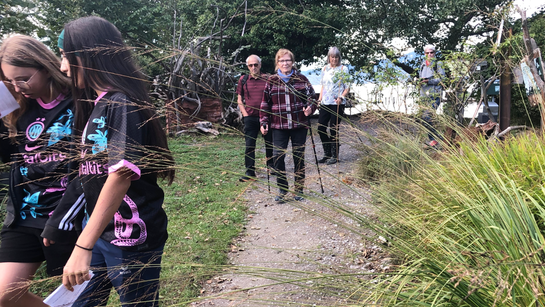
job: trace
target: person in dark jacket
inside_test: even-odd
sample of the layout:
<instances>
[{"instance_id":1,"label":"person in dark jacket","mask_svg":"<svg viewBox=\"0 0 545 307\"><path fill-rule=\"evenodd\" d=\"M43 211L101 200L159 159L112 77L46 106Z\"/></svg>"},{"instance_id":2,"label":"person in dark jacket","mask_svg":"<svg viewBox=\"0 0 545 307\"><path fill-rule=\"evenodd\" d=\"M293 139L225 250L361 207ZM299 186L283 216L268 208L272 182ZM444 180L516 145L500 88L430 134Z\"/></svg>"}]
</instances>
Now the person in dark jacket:
<instances>
[{"instance_id":1,"label":"person in dark jacket","mask_svg":"<svg viewBox=\"0 0 545 307\"><path fill-rule=\"evenodd\" d=\"M303 194L305 174L304 157L305 145L310 122L309 117L317 108L316 104L312 101L315 91L307 78L296 70L293 66L295 59L293 53L287 49L281 49L276 53L275 61L277 73L269 78L265 87L260 113L261 132L265 135L272 132L274 152L273 156L274 166L277 173L277 183L279 187L279 194L274 200L280 203L285 202L286 195L289 189L285 166L285 155L290 139L292 144L295 178L295 200L303 200Z\"/></svg>"},{"instance_id":2,"label":"person in dark jacket","mask_svg":"<svg viewBox=\"0 0 545 307\"><path fill-rule=\"evenodd\" d=\"M9 199L7 205L7 214L1 233L0 256L0 306L46 306L39 297L28 291L28 282L44 260L47 265L47 274L52 275L59 275L63 273L63 268L73 249L77 236L74 224L56 225L50 232L57 241L52 244L44 244L42 236L45 227L67 190L73 174L71 148L74 142L72 138L73 120L73 101L69 90L70 82L60 71L60 60L42 43L28 36L16 35L4 40L0 48L0 78L15 96L21 107L4 117L0 126L0 151L3 162L11 163L9 182Z\"/></svg>"}]
</instances>

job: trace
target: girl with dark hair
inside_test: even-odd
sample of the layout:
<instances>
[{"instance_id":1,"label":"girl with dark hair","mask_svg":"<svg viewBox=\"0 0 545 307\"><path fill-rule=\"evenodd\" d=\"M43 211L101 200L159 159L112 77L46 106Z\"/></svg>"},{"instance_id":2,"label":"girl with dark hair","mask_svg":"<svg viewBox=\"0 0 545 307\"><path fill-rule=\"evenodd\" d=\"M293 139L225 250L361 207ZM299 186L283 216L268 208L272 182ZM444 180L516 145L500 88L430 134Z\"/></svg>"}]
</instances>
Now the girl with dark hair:
<instances>
[{"instance_id":1,"label":"girl with dark hair","mask_svg":"<svg viewBox=\"0 0 545 307\"><path fill-rule=\"evenodd\" d=\"M55 224L51 216L57 208L72 176L69 150L72 146L73 102L69 89L70 81L60 70L60 60L42 43L28 36L16 35L4 40L0 48L0 78L16 98L20 107L0 120L0 155L4 163L11 163L9 183L9 197L6 217L1 233L0 256L0 306L46 306L40 297L28 292L29 282L45 259L47 266L47 273L52 276L62 274L62 269L72 252L77 236L73 224L65 221ZM48 234L51 239L46 245L42 239L48 224L52 226Z\"/></svg>"},{"instance_id":2,"label":"girl with dark hair","mask_svg":"<svg viewBox=\"0 0 545 307\"><path fill-rule=\"evenodd\" d=\"M157 306L161 257L167 236L167 216L162 208L164 193L157 183L157 177L166 178L170 184L174 177L173 159L168 149L167 140L150 101L144 79L136 66L128 47L124 45L120 32L113 24L99 17L84 17L66 24L59 38L59 45L63 57L61 70L67 73L78 92L85 92L85 98L95 97L89 116L81 106L88 106L84 100L77 102L77 127L82 129L82 143L79 176L87 203L85 208L84 227L73 252L64 269L63 283L68 289L89 279L89 268L93 268L94 276L73 306L92 306L106 304L112 286L116 288L123 306Z\"/></svg>"}]
</instances>

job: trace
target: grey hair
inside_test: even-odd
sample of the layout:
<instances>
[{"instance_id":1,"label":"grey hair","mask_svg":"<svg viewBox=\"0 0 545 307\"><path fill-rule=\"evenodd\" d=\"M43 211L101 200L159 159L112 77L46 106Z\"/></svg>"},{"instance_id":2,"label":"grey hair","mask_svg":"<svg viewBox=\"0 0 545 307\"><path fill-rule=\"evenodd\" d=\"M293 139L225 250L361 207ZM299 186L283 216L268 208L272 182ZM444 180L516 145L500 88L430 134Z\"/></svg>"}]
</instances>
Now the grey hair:
<instances>
[{"instance_id":1,"label":"grey hair","mask_svg":"<svg viewBox=\"0 0 545 307\"><path fill-rule=\"evenodd\" d=\"M330 48L327 55L327 63L330 63L330 59L329 61L330 56L334 56L339 57L339 66L340 64L342 59L340 50L335 46L331 47Z\"/></svg>"},{"instance_id":2,"label":"grey hair","mask_svg":"<svg viewBox=\"0 0 545 307\"><path fill-rule=\"evenodd\" d=\"M426 52L426 50L429 50L436 51L436 50L435 46L430 44L431 45L427 45L423 47L423 51Z\"/></svg>"},{"instance_id":3,"label":"grey hair","mask_svg":"<svg viewBox=\"0 0 545 307\"><path fill-rule=\"evenodd\" d=\"M257 58L259 64L261 64L261 58L258 56L254 54L251 55L247 57L249 58L246 59L246 64L248 65L249 60L252 56L253 57Z\"/></svg>"}]
</instances>

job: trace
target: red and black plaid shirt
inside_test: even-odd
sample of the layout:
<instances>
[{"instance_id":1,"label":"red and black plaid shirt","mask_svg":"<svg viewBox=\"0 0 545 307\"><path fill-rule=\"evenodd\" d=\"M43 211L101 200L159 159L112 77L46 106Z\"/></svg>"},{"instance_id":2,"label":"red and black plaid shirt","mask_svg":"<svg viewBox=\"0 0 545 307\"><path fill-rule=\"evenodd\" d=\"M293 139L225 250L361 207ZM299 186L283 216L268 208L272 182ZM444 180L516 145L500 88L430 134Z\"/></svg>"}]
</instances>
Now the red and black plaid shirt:
<instances>
[{"instance_id":1,"label":"red and black plaid shirt","mask_svg":"<svg viewBox=\"0 0 545 307\"><path fill-rule=\"evenodd\" d=\"M305 76L295 71L287 83L285 82L276 74L269 78L265 87L260 113L260 124L267 125L273 129L289 129L308 128L308 119L303 110L307 106L311 106L313 113L317 107L313 99L315 93L313 87Z\"/></svg>"}]
</instances>

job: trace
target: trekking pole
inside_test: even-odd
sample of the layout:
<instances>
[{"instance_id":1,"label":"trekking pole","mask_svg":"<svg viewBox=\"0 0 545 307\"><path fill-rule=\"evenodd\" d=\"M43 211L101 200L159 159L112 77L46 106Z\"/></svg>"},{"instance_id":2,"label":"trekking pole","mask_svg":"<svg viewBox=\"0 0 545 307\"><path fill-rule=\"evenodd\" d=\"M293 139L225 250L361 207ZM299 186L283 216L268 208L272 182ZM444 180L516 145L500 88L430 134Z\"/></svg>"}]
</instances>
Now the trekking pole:
<instances>
[{"instance_id":1,"label":"trekking pole","mask_svg":"<svg viewBox=\"0 0 545 307\"><path fill-rule=\"evenodd\" d=\"M320 183L321 191L322 195L324 193L324 189L323 187L321 175L318 161L317 156L314 139L313 138L312 127L311 129L310 115L308 118L308 123L310 134L312 145L313 150L318 173Z\"/></svg>"},{"instance_id":2,"label":"trekking pole","mask_svg":"<svg viewBox=\"0 0 545 307\"><path fill-rule=\"evenodd\" d=\"M338 103L337 105L336 124L336 125L335 129L337 130L336 133L336 152L335 150L336 156L337 164L340 163L339 158L339 145L340 147L339 140L340 135L339 118L340 114L339 113L340 109L340 105Z\"/></svg>"},{"instance_id":3,"label":"trekking pole","mask_svg":"<svg viewBox=\"0 0 545 307\"><path fill-rule=\"evenodd\" d=\"M268 192L271 193L270 180L270 167L267 163L267 176L268 188Z\"/></svg>"}]
</instances>

